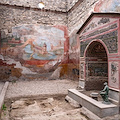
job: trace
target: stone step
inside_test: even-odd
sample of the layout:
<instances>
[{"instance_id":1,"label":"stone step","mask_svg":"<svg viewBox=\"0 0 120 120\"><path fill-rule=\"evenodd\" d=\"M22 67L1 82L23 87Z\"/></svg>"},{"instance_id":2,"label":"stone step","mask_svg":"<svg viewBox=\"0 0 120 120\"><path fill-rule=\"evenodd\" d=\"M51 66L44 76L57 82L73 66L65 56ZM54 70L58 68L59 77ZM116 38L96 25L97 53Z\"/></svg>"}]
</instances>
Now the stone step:
<instances>
[{"instance_id":1,"label":"stone step","mask_svg":"<svg viewBox=\"0 0 120 120\"><path fill-rule=\"evenodd\" d=\"M111 103L112 104L103 104L102 101L97 101L91 98L75 89L69 89L68 92L68 96L75 100L76 101L81 105L89 110L101 118L109 116L115 115L119 113L119 106L116 105Z\"/></svg>"},{"instance_id":2,"label":"stone step","mask_svg":"<svg viewBox=\"0 0 120 120\"><path fill-rule=\"evenodd\" d=\"M1 89L0 98L0 112L1 114L2 107L4 103L4 100L7 88L8 88L9 82L6 82L2 90Z\"/></svg>"}]
</instances>

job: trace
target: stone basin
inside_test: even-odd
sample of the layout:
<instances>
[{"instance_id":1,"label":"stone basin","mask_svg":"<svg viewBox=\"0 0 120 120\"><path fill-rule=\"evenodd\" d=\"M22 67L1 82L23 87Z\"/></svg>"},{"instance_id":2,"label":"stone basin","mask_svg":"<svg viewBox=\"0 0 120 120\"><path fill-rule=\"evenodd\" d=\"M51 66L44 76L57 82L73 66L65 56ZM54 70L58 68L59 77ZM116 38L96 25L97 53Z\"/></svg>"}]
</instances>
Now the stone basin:
<instances>
[{"instance_id":1,"label":"stone basin","mask_svg":"<svg viewBox=\"0 0 120 120\"><path fill-rule=\"evenodd\" d=\"M98 96L99 94L95 92L92 92L90 95L92 98L98 101Z\"/></svg>"},{"instance_id":2,"label":"stone basin","mask_svg":"<svg viewBox=\"0 0 120 120\"><path fill-rule=\"evenodd\" d=\"M98 97L99 94L95 92L93 92L89 95L92 97Z\"/></svg>"}]
</instances>

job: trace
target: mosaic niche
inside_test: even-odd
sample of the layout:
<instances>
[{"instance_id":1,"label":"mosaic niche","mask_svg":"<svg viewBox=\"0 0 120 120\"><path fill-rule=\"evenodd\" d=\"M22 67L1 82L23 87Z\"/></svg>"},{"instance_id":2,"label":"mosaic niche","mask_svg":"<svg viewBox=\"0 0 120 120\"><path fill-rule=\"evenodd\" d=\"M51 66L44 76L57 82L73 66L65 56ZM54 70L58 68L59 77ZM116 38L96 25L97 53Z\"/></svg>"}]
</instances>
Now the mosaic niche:
<instances>
[{"instance_id":1,"label":"mosaic niche","mask_svg":"<svg viewBox=\"0 0 120 120\"><path fill-rule=\"evenodd\" d=\"M97 20L93 22L92 22L87 26L83 32L84 33L85 33L92 30L97 27L99 27L99 26L110 22L110 19L108 18L101 18L98 22ZM97 32L100 31L98 32L103 32L101 31L97 30ZM108 29L107 27L106 31Z\"/></svg>"},{"instance_id":2,"label":"mosaic niche","mask_svg":"<svg viewBox=\"0 0 120 120\"><path fill-rule=\"evenodd\" d=\"M101 29L96 30L93 32L89 34L80 36L80 40L86 39L93 36L103 33L107 31L112 30L118 27L117 23L110 25Z\"/></svg>"},{"instance_id":3,"label":"mosaic niche","mask_svg":"<svg viewBox=\"0 0 120 120\"><path fill-rule=\"evenodd\" d=\"M115 62L110 62L109 65L109 77L110 81L109 82L110 86L115 88L119 88L119 80L118 82L119 78L119 74L118 67L119 69L118 65L119 67L119 63L114 61Z\"/></svg>"},{"instance_id":4,"label":"mosaic niche","mask_svg":"<svg viewBox=\"0 0 120 120\"><path fill-rule=\"evenodd\" d=\"M96 37L85 41L81 41L80 44L80 50L81 48L80 53L81 57L83 57L84 53L85 50L88 44L92 41L98 39L102 40L106 45L108 49L109 53L117 53L118 49L118 44L117 46L118 41L117 34L118 36L118 32L116 31L115 31L102 35Z\"/></svg>"},{"instance_id":5,"label":"mosaic niche","mask_svg":"<svg viewBox=\"0 0 120 120\"><path fill-rule=\"evenodd\" d=\"M107 67L108 69L107 65L108 67L107 63L88 63L88 76L100 76L107 77L108 75L108 70Z\"/></svg>"}]
</instances>

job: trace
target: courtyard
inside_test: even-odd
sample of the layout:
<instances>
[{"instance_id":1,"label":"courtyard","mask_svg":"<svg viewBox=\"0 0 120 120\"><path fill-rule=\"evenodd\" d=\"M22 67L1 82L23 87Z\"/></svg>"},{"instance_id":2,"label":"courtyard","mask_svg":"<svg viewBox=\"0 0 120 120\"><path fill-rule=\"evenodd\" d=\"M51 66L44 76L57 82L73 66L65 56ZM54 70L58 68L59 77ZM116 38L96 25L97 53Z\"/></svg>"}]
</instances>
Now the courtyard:
<instances>
[{"instance_id":1,"label":"courtyard","mask_svg":"<svg viewBox=\"0 0 120 120\"><path fill-rule=\"evenodd\" d=\"M1 119L2 120L62 120L60 119L69 120L115 120L119 120L119 115L112 116L102 119L98 117L94 114L85 108L79 105L77 107L75 102L73 105L70 101L66 101L65 99L67 95L68 91L68 89L76 89L78 85L78 81L74 81L65 79L61 80L48 80L44 81L40 80L32 81L24 81L20 80L15 82L14 83L10 82L8 88L6 92L4 104L6 108L2 110ZM0 84L0 90L2 90L2 88L4 85L4 83L2 81ZM89 95L90 91L85 94Z\"/></svg>"},{"instance_id":2,"label":"courtyard","mask_svg":"<svg viewBox=\"0 0 120 120\"><path fill-rule=\"evenodd\" d=\"M0 120L73 120L120 120L120 46L120 0L0 0L0 116Z\"/></svg>"}]
</instances>

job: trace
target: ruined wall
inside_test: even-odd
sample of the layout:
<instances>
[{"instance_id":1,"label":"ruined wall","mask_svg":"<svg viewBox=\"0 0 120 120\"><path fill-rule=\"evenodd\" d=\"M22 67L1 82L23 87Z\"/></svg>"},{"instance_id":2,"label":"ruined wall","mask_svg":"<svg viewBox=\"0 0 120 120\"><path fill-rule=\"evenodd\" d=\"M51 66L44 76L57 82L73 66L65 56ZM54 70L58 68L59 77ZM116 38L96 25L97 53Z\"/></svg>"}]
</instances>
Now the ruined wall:
<instances>
[{"instance_id":1,"label":"ruined wall","mask_svg":"<svg viewBox=\"0 0 120 120\"><path fill-rule=\"evenodd\" d=\"M59 13L42 11L34 9L26 8L22 7L18 7L8 6L0 5L0 25L1 25L0 29L2 33L1 37L6 37L4 36L5 34L7 35L7 34L12 32L12 27L13 27L24 24L36 24L53 25L65 25L65 27L67 23L66 14L64 13ZM4 34L3 36L3 31L4 33Z\"/></svg>"},{"instance_id":2,"label":"ruined wall","mask_svg":"<svg viewBox=\"0 0 120 120\"><path fill-rule=\"evenodd\" d=\"M89 16L93 10L95 5L96 4L98 0L89 0L91 1L87 0L85 0L77 6L76 7L76 8L69 12L68 15L68 28L70 36L73 32L74 32L78 30Z\"/></svg>"},{"instance_id":3,"label":"ruined wall","mask_svg":"<svg viewBox=\"0 0 120 120\"><path fill-rule=\"evenodd\" d=\"M48 9L53 10L66 12L67 8L66 4L66 0L42 0L42 1L45 5L45 9ZM38 6L38 2L39 4L40 0L16 0L18 1L14 0L6 0L8 1L4 0L1 0L0 3L4 4L15 5L20 6L24 6L33 8L37 8Z\"/></svg>"},{"instance_id":4,"label":"ruined wall","mask_svg":"<svg viewBox=\"0 0 120 120\"><path fill-rule=\"evenodd\" d=\"M79 68L79 62L74 62L74 63L71 61L75 61L79 59L79 57L78 57L80 53L78 52L80 51L79 46L79 41L77 37L76 33L83 24L91 14L93 12L118 12L119 14L120 10L120 1L116 0L84 0L84 1L78 4L76 2L75 6L77 6L72 8L74 9L71 9L68 13L68 24L69 38L70 42L69 40L69 52L70 66L73 66L73 70L75 68ZM68 5L70 9L70 5L72 5L72 3L73 2L69 1ZM75 4L75 1L74 2Z\"/></svg>"},{"instance_id":5,"label":"ruined wall","mask_svg":"<svg viewBox=\"0 0 120 120\"><path fill-rule=\"evenodd\" d=\"M47 71L48 73L55 70L61 62L64 62L64 54L67 54L68 50L68 34L66 24L67 26L67 17L65 12L57 11L39 10L41 9L34 8L32 2L31 4L32 8L25 5L24 3L24 8L22 5L25 1L20 5L21 1L15 2L17 1L8 1L8 3L2 4L0 4L0 30L1 34L0 47L0 51L3 58L3 62L4 64L0 67L7 66L11 66L16 70L17 68L19 73L20 71L20 75L19 77L23 75L24 73L27 74L38 74L43 73ZM6 68L11 71L11 67L5 67L4 71L4 75L0 77L1 79L4 78L6 79L12 76L10 71L7 78L5 78L6 72L5 74ZM45 76L49 78L49 76L47 75L42 75ZM6 61L10 61L8 62L6 63ZM16 61L18 61L18 65ZM31 78L34 77L33 75Z\"/></svg>"},{"instance_id":6,"label":"ruined wall","mask_svg":"<svg viewBox=\"0 0 120 120\"><path fill-rule=\"evenodd\" d=\"M42 49L41 47L48 45L47 46L47 52L50 52L51 48L54 48L58 46L62 48L62 50L60 51L55 52L55 56L54 62L48 63L45 67L46 69L51 68L52 70L52 66L56 64L56 62L58 66L60 64L55 61L63 60L64 65L61 67L65 68L60 70L62 71L61 76L65 74L70 76L70 78L76 76L77 76L78 79L79 73L79 50L80 52L79 43L79 38L77 38L76 32L82 25L91 13L92 11L99 12L110 12L108 11L120 12L119 1L115 0L102 0L83 0L85 1L80 0L80 2L77 0L58 0L54 1L54 0L49 1L43 0L45 4L45 9L42 10L38 9L38 0L32 1L34 0L18 0L20 1L12 0L1 0L0 3L0 29L1 33L2 51L3 54L7 54L12 58L21 60L20 61L20 63L26 66L29 64L31 65L36 64L34 65L40 66L46 63L46 62L41 61L43 62L37 62L40 61L42 57L37 57L39 56L33 54L33 51L37 52L37 50L35 49L32 51L27 51L25 44L27 44L26 40L27 41L31 44L36 47L34 44L36 44L31 40L29 40L31 36L33 38L31 39L36 39L35 41L36 43L40 39L43 39L38 37L39 36L39 32L38 31L44 31L44 35L42 35L44 39L38 46L40 47L36 48ZM15 57L10 55L12 55L11 50L13 53L13 47L17 48L15 47L18 46L20 47L14 50L18 51L21 50L21 51L20 54ZM50 56L54 57L52 53L48 58L44 57L44 61L50 61ZM50 43L48 41L45 37L51 37ZM55 29L56 33L55 32L51 33L51 29ZM69 38L68 35L67 28L69 31ZM58 33L62 35L61 39ZM22 50L20 46L24 46ZM35 28L38 28L36 33ZM62 53L61 57L57 54L61 54ZM33 66L30 68L32 69L35 67ZM55 43L51 40L54 39ZM7 47L11 47L8 50ZM68 50L69 52L69 58L68 55ZM32 53L29 54L29 52L32 52ZM37 69L36 67L37 71L40 71ZM58 42L55 41L56 39ZM20 29L20 31L17 30ZM17 31L17 33L14 32ZM108 2L108 7L107 5ZM105 8L107 9L102 9ZM18 35L21 34L23 35ZM58 40L59 37L60 39ZM62 43L61 41L62 38ZM51 46L50 45L52 42ZM55 57L58 56L60 57ZM56 68L55 66L54 69ZM7 48L7 52L6 51Z\"/></svg>"},{"instance_id":7,"label":"ruined wall","mask_svg":"<svg viewBox=\"0 0 120 120\"><path fill-rule=\"evenodd\" d=\"M82 25L91 13L91 9L92 10L94 6L97 1L98 0L94 0L88 1L89 0L84 0L82 3L82 0L79 4L77 3L74 5L77 7L72 8L68 13L68 23L69 39L69 66L72 70L71 69L72 73L71 75L74 76L74 75L79 76L79 62L80 50L79 46L80 46L79 38L78 38L76 33L78 30ZM78 71L78 73L76 72L74 72L74 70ZM80 78L78 77L74 78L76 79Z\"/></svg>"},{"instance_id":8,"label":"ruined wall","mask_svg":"<svg viewBox=\"0 0 120 120\"><path fill-rule=\"evenodd\" d=\"M88 18L92 11L93 12L118 12L119 14L120 10L120 1L118 0L84 0L83 2L76 6L76 8L69 12L68 15L68 24L69 34L71 35L73 32L78 30L86 20Z\"/></svg>"},{"instance_id":9,"label":"ruined wall","mask_svg":"<svg viewBox=\"0 0 120 120\"><path fill-rule=\"evenodd\" d=\"M14 64L13 68L20 68L21 65L25 67L30 67L33 72L40 73L48 72L48 73L55 70L59 65L60 64L66 64L67 59L68 60L67 56L68 50L68 41L67 28L63 26L47 26L35 24L31 24L27 25L22 24L22 25L14 27L12 27L12 31L10 35L1 39L1 47L0 52L3 57L3 59L7 57L8 58L4 60L12 59L12 64ZM11 61L10 61L5 64L7 66L11 65ZM31 74L31 71L29 71L25 74ZM14 61L19 61L19 64L15 64L17 63ZM22 74L24 74L23 70L21 70ZM11 75L10 73L9 76Z\"/></svg>"}]
</instances>

